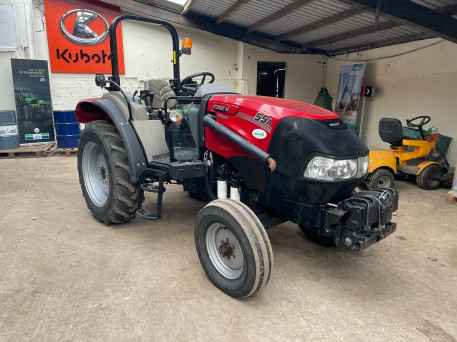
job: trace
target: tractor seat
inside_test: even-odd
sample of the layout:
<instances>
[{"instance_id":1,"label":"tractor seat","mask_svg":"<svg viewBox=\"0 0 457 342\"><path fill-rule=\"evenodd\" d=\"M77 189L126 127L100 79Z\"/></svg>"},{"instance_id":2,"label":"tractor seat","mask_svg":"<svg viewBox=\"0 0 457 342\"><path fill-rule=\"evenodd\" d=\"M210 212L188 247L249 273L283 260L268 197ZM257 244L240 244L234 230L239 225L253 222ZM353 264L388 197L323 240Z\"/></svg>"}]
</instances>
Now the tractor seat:
<instances>
[{"instance_id":1,"label":"tractor seat","mask_svg":"<svg viewBox=\"0 0 457 342\"><path fill-rule=\"evenodd\" d=\"M172 96L176 96L176 95L172 88L167 80L159 79L150 79L145 81L145 89L146 89L154 93L154 96L152 104L152 109L164 109L164 102L167 98ZM176 106L177 102L174 98L173 100L168 101L167 107L172 108Z\"/></svg>"},{"instance_id":2,"label":"tractor seat","mask_svg":"<svg viewBox=\"0 0 457 342\"><path fill-rule=\"evenodd\" d=\"M400 120L393 118L382 118L379 123L379 135L382 141L386 142L392 145L396 148L402 145L403 141L402 124Z\"/></svg>"}]
</instances>

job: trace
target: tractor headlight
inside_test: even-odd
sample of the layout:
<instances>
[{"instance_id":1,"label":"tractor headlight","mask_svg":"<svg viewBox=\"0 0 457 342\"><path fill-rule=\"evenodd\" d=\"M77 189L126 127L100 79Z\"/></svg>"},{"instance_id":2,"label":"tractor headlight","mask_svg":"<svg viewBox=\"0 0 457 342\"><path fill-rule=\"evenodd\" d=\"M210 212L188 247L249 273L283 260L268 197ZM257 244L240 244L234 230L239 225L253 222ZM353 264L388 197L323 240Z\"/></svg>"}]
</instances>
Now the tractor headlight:
<instances>
[{"instance_id":1,"label":"tractor headlight","mask_svg":"<svg viewBox=\"0 0 457 342\"><path fill-rule=\"evenodd\" d=\"M305 178L328 181L336 181L362 177L367 173L368 167L368 156L355 159L348 159L342 160L319 156L315 156L309 162L304 173Z\"/></svg>"},{"instance_id":2,"label":"tractor headlight","mask_svg":"<svg viewBox=\"0 0 457 342\"><path fill-rule=\"evenodd\" d=\"M369 156L364 156L366 157L359 157L358 160L358 172L357 177L363 177L367 175L369 166Z\"/></svg>"}]
</instances>

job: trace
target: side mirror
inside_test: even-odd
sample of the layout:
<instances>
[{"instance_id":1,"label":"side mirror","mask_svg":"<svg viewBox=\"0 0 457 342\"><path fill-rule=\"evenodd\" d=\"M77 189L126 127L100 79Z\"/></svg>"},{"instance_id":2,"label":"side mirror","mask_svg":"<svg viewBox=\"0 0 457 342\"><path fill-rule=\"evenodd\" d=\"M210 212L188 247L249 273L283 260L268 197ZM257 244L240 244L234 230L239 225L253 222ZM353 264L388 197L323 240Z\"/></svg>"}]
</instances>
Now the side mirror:
<instances>
[{"instance_id":1,"label":"side mirror","mask_svg":"<svg viewBox=\"0 0 457 342\"><path fill-rule=\"evenodd\" d=\"M97 86L104 87L106 86L106 79L104 74L96 74L95 79L95 83Z\"/></svg>"},{"instance_id":2,"label":"side mirror","mask_svg":"<svg viewBox=\"0 0 457 342\"><path fill-rule=\"evenodd\" d=\"M182 45L181 54L191 55L192 47L192 43L193 45L192 39L188 38L184 38Z\"/></svg>"}]
</instances>

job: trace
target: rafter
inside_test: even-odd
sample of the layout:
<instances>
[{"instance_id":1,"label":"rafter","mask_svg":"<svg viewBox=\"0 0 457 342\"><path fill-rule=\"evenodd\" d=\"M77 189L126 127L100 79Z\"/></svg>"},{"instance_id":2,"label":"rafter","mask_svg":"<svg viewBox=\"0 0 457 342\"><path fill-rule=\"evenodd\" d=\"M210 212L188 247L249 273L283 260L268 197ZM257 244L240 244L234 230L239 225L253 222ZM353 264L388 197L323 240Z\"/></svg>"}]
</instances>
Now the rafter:
<instances>
[{"instance_id":1,"label":"rafter","mask_svg":"<svg viewBox=\"0 0 457 342\"><path fill-rule=\"evenodd\" d=\"M330 55L336 55L340 54L373 49L393 45L406 43L419 40L429 39L436 37L432 34L428 33L419 33L415 34L399 37L392 38L376 42L361 44L354 45L347 47L335 49L330 51Z\"/></svg>"},{"instance_id":2,"label":"rafter","mask_svg":"<svg viewBox=\"0 0 457 342\"><path fill-rule=\"evenodd\" d=\"M182 12L181 10L181 15L186 15L189 11L196 0L187 0L187 1L184 6Z\"/></svg>"},{"instance_id":3,"label":"rafter","mask_svg":"<svg viewBox=\"0 0 457 342\"><path fill-rule=\"evenodd\" d=\"M305 33L319 29L323 27L337 22L360 14L364 11L361 9L355 9L351 8L331 16L323 19L290 31L284 33L276 37L276 40L280 41Z\"/></svg>"},{"instance_id":4,"label":"rafter","mask_svg":"<svg viewBox=\"0 0 457 342\"><path fill-rule=\"evenodd\" d=\"M226 20L228 18L245 5L251 0L239 0L227 10L223 13L216 19L216 23L219 24Z\"/></svg>"},{"instance_id":5,"label":"rafter","mask_svg":"<svg viewBox=\"0 0 457 342\"><path fill-rule=\"evenodd\" d=\"M197 29L233 39L281 53L299 53L303 52L299 47L288 44L280 43L270 39L252 34L246 33L244 29L238 26L223 24L215 25L213 19L205 16L195 14L191 12L185 16L169 11L152 6L133 0L98 0L119 7L135 15L163 20L173 24L180 25Z\"/></svg>"},{"instance_id":6,"label":"rafter","mask_svg":"<svg viewBox=\"0 0 457 342\"><path fill-rule=\"evenodd\" d=\"M310 42L303 45L303 49L308 49L323 45L357 37L361 35L368 34L400 26L403 24L393 20L389 20L384 22L383 22L353 30L321 39ZM449 5L437 8L433 11L440 13L445 13L448 15L453 15L457 13L457 5Z\"/></svg>"},{"instance_id":7,"label":"rafter","mask_svg":"<svg viewBox=\"0 0 457 342\"><path fill-rule=\"evenodd\" d=\"M316 0L298 0L282 9L259 21L248 27L247 32L251 32L255 31L264 26L270 23L288 15L293 12L307 5L311 4L311 3Z\"/></svg>"},{"instance_id":8,"label":"rafter","mask_svg":"<svg viewBox=\"0 0 457 342\"><path fill-rule=\"evenodd\" d=\"M409 0L382 0L380 3L380 14L387 17L392 20L418 29L425 32L431 33L451 41L457 44L457 20L446 14L423 6ZM357 6L372 11L377 9L377 0L338 0L338 1Z\"/></svg>"},{"instance_id":9,"label":"rafter","mask_svg":"<svg viewBox=\"0 0 457 342\"><path fill-rule=\"evenodd\" d=\"M354 38L359 36L397 27L403 24L393 21L385 21L387 22L382 22L377 25L377 27L373 26L364 27L347 32L320 39L304 44L303 47L305 49L310 49L315 47L349 39Z\"/></svg>"}]
</instances>

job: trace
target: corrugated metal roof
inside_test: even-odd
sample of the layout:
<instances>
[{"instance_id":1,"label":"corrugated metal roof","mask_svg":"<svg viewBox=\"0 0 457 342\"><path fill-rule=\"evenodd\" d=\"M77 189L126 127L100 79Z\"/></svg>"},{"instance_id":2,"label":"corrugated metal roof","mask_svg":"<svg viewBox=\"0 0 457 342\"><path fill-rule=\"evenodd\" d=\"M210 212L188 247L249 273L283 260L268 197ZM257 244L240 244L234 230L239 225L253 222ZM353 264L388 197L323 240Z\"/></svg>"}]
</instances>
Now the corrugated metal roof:
<instances>
[{"instance_id":1,"label":"corrugated metal roof","mask_svg":"<svg viewBox=\"0 0 457 342\"><path fill-rule=\"evenodd\" d=\"M401 26L373 33L362 35L358 37L336 42L331 44L322 45L317 47L326 50L332 50L364 44L366 43L367 45L371 43L383 41L388 39L408 36L420 32L419 30L404 25Z\"/></svg>"},{"instance_id":2,"label":"corrugated metal roof","mask_svg":"<svg viewBox=\"0 0 457 342\"><path fill-rule=\"evenodd\" d=\"M414 2L420 5L433 9L440 7L457 4L457 1L455 0L411 0Z\"/></svg>"},{"instance_id":3,"label":"corrugated metal roof","mask_svg":"<svg viewBox=\"0 0 457 342\"><path fill-rule=\"evenodd\" d=\"M295 2L295 0L271 0L267 1L259 0L251 0L245 5L238 10L238 11L228 18L227 22L233 24L241 26L249 26L255 23L276 12L281 10L291 3Z\"/></svg>"},{"instance_id":4,"label":"corrugated metal roof","mask_svg":"<svg viewBox=\"0 0 457 342\"><path fill-rule=\"evenodd\" d=\"M303 44L320 39L347 32L372 25L374 25L375 19L375 14L366 12L361 14L335 23L324 27L318 30L312 31L299 36L294 37L293 40ZM380 18L380 22L385 21L385 18Z\"/></svg>"},{"instance_id":5,"label":"corrugated metal roof","mask_svg":"<svg viewBox=\"0 0 457 342\"><path fill-rule=\"evenodd\" d=\"M247 33L249 27L270 16L279 13L294 3L302 4L301 0L249 0L232 13L222 24L232 24L241 31L245 30L247 34L274 37L286 34L283 39L287 40L286 44L290 44L295 47L305 46L326 51L333 50L392 39L411 36L415 39L421 39L421 37L430 37L430 31L417 29L417 26L405 26L404 24L393 27L389 24L382 26L377 31L372 32L376 21L381 24L393 20L382 15L377 20L374 10L366 10L360 13L360 9L347 3L334 0L312 0L290 13L278 18L259 27L252 33ZM209 19L214 21L241 0L193 0L189 13L201 14ZM433 10L447 6L454 5L450 9L457 15L456 6L457 0L411 0L417 4ZM338 21L316 28L311 31L288 36L287 33L310 25L318 23L327 18L340 14L344 13L344 19L342 15ZM149 0L149 4L180 13L184 7L166 0ZM332 41L331 43L320 44L324 42L317 42L320 46L313 46L315 41L319 41L322 39ZM343 35L347 33L344 40L334 41L334 36ZM429 33L420 36L421 32ZM352 17L351 9L355 10ZM281 51L282 46L277 49ZM136 0L144 2L146 0ZM242 40L242 35L238 34Z\"/></svg>"},{"instance_id":6,"label":"corrugated metal roof","mask_svg":"<svg viewBox=\"0 0 457 342\"><path fill-rule=\"evenodd\" d=\"M260 29L260 31L272 35L278 35L312 23L320 20L348 9L350 8L350 6L330 0L323 0L314 2L307 6L305 6L298 10L278 20L271 23Z\"/></svg>"},{"instance_id":7,"label":"corrugated metal roof","mask_svg":"<svg viewBox=\"0 0 457 342\"><path fill-rule=\"evenodd\" d=\"M215 18L219 17L222 14L237 2L237 0L196 0L193 4L191 10L193 12Z\"/></svg>"}]
</instances>

